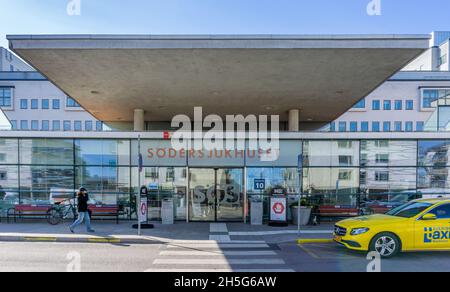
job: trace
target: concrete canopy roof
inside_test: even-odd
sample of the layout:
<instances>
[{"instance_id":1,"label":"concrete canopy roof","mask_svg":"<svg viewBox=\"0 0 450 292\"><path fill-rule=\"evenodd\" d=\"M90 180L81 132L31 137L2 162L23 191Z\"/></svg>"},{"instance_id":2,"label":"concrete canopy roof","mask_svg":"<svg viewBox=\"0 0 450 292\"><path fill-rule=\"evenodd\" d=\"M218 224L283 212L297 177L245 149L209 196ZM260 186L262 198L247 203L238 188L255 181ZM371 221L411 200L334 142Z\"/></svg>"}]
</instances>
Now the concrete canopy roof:
<instances>
[{"instance_id":1,"label":"concrete canopy roof","mask_svg":"<svg viewBox=\"0 0 450 292\"><path fill-rule=\"evenodd\" d=\"M230 114L279 114L282 121L287 121L287 110L301 109L301 121L328 122L338 117L404 66L428 48L430 35L369 35L277 36L268 35L246 36L174 36L127 35L123 36L103 35L20 35L8 36L10 48L46 76L57 86L80 103L83 107L97 118L106 122L120 122L133 121L133 109L145 109L147 121L169 121L177 114L193 115L193 106L203 106L204 114L217 114L223 116Z\"/></svg>"}]
</instances>

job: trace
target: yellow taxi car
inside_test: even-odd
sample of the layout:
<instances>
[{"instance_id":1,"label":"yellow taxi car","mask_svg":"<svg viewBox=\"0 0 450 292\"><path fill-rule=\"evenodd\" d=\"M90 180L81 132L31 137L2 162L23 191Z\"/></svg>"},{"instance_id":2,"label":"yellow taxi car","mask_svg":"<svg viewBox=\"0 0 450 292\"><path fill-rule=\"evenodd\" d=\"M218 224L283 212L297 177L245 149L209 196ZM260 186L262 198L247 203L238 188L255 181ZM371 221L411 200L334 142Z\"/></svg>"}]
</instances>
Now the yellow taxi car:
<instances>
[{"instance_id":1,"label":"yellow taxi car","mask_svg":"<svg viewBox=\"0 0 450 292\"><path fill-rule=\"evenodd\" d=\"M359 217L345 220L338 222L335 227L334 237L334 241L352 250L363 251L375 251L379 253L382 258L390 258L401 252L439 250L450 250L450 199L420 199L408 203L394 209L383 215L375 215Z\"/></svg>"}]
</instances>

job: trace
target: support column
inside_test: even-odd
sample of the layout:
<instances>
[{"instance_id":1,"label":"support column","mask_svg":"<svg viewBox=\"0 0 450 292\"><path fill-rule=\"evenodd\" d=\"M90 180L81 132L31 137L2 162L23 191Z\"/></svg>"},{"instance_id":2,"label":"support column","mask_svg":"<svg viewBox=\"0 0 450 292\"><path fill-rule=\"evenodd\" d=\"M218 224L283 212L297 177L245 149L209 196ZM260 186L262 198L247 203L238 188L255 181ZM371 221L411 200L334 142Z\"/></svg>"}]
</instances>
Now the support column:
<instances>
[{"instance_id":1,"label":"support column","mask_svg":"<svg viewBox=\"0 0 450 292\"><path fill-rule=\"evenodd\" d=\"M142 132L145 131L145 118L144 120L145 111L141 109L135 109L134 112L134 131L138 132Z\"/></svg>"},{"instance_id":2,"label":"support column","mask_svg":"<svg viewBox=\"0 0 450 292\"><path fill-rule=\"evenodd\" d=\"M288 124L289 132L299 132L300 116L300 110L294 109L289 111L289 119Z\"/></svg>"}]
</instances>

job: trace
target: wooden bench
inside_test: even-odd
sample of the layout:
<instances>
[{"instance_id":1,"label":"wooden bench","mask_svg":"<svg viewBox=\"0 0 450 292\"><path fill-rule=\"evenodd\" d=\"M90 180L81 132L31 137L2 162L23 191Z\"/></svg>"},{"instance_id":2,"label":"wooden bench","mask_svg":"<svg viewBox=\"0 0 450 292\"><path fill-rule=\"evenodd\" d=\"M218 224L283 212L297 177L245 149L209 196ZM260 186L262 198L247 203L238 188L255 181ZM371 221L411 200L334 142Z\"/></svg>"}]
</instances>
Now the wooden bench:
<instances>
[{"instance_id":1,"label":"wooden bench","mask_svg":"<svg viewBox=\"0 0 450 292\"><path fill-rule=\"evenodd\" d=\"M315 213L312 215L319 218L319 223L322 218L326 217L327 218L340 218L355 217L360 215L359 208L355 206L346 206L334 205L336 206L330 205L322 205L324 206L319 206Z\"/></svg>"},{"instance_id":2,"label":"wooden bench","mask_svg":"<svg viewBox=\"0 0 450 292\"><path fill-rule=\"evenodd\" d=\"M119 224L120 215L121 215L119 206L115 205L89 205L88 208L91 213L91 217L92 219L96 217L111 217L116 220L116 223Z\"/></svg>"},{"instance_id":3,"label":"wooden bench","mask_svg":"<svg viewBox=\"0 0 450 292\"><path fill-rule=\"evenodd\" d=\"M12 208L8 209L7 214L7 220L8 224L10 221L10 217L14 217L14 222L17 222L17 217L21 218L26 217L43 217L48 218L49 214L49 210L51 209L52 205L33 205L29 204L31 205L17 205Z\"/></svg>"}]
</instances>

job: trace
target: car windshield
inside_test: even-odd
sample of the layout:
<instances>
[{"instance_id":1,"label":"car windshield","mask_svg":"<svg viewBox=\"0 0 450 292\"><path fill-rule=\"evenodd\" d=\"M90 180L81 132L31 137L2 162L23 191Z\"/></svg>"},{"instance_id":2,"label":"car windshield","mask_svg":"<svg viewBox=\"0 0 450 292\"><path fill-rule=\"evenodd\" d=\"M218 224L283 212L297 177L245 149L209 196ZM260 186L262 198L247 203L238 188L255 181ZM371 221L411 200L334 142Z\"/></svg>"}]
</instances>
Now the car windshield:
<instances>
[{"instance_id":1,"label":"car windshield","mask_svg":"<svg viewBox=\"0 0 450 292\"><path fill-rule=\"evenodd\" d=\"M406 204L399 207L395 208L385 214L392 216L407 218L411 218L416 216L432 206L433 205L429 203L417 202L413 202Z\"/></svg>"}]
</instances>

